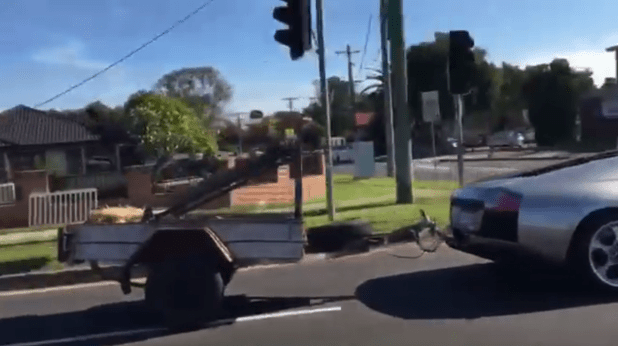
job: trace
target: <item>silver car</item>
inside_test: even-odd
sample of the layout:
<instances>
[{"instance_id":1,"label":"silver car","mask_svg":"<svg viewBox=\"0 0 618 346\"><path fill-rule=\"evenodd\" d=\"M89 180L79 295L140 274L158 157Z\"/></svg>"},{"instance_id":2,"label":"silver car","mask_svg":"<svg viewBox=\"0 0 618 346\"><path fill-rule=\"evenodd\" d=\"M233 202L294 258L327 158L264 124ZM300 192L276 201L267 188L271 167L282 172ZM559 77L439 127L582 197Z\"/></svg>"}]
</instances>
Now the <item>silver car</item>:
<instances>
[{"instance_id":1,"label":"silver car","mask_svg":"<svg viewBox=\"0 0 618 346\"><path fill-rule=\"evenodd\" d=\"M497 261L513 259L538 260L567 267L589 282L618 291L618 151L611 151L576 159L527 172L476 182L455 191L451 197L450 226L453 237L446 242L453 248L485 258Z\"/></svg>"},{"instance_id":2,"label":"silver car","mask_svg":"<svg viewBox=\"0 0 618 346\"><path fill-rule=\"evenodd\" d=\"M487 146L492 147L500 147L504 146L509 147L517 147L522 148L524 145L525 139L524 135L520 132L514 131L502 131L490 135L487 139Z\"/></svg>"}]
</instances>

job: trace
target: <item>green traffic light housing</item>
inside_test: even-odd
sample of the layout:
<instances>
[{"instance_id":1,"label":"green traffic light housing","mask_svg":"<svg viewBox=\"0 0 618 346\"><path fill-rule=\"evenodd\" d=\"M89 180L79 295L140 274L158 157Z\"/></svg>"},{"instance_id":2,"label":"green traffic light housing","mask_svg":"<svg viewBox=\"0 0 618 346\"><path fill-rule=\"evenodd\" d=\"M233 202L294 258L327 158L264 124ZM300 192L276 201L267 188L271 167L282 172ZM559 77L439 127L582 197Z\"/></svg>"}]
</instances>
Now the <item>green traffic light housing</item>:
<instances>
[{"instance_id":1,"label":"green traffic light housing","mask_svg":"<svg viewBox=\"0 0 618 346\"><path fill-rule=\"evenodd\" d=\"M276 7L273 12L273 18L287 25L288 29L277 30L274 36L275 40L281 44L289 47L291 60L296 60L302 57L305 51L310 50L312 46L311 41L311 15L310 0L284 0L287 4L287 6Z\"/></svg>"},{"instance_id":2,"label":"green traffic light housing","mask_svg":"<svg viewBox=\"0 0 618 346\"><path fill-rule=\"evenodd\" d=\"M472 81L475 71L475 59L473 51L474 41L468 31L459 30L459 31L449 31L449 64L448 68L449 72L449 89L452 94L467 94L470 90L472 85Z\"/></svg>"}]
</instances>

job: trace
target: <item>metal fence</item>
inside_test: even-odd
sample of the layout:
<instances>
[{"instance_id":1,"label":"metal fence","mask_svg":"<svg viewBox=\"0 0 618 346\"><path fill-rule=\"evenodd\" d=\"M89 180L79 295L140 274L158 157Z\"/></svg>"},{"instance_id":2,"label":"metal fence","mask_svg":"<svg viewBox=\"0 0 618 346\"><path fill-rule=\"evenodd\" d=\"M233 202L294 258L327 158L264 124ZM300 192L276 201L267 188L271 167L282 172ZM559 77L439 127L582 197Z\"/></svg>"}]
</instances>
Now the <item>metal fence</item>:
<instances>
[{"instance_id":1,"label":"metal fence","mask_svg":"<svg viewBox=\"0 0 618 346\"><path fill-rule=\"evenodd\" d=\"M92 210L98 208L98 200L97 189L94 188L65 191L61 191L50 193L32 193L29 198L29 204L28 208L29 218L29 226L57 225L76 224L86 222Z\"/></svg>"},{"instance_id":2,"label":"metal fence","mask_svg":"<svg viewBox=\"0 0 618 346\"><path fill-rule=\"evenodd\" d=\"M95 188L101 190L112 190L127 184L127 180L122 173L116 172L104 172L102 173L92 174L80 176L71 176L56 178L53 179L52 189L63 190L70 190L90 188Z\"/></svg>"},{"instance_id":3,"label":"metal fence","mask_svg":"<svg viewBox=\"0 0 618 346\"><path fill-rule=\"evenodd\" d=\"M0 184L0 205L10 204L14 204L15 202L16 196L15 191L15 187L14 183L2 183L4 184Z\"/></svg>"}]
</instances>

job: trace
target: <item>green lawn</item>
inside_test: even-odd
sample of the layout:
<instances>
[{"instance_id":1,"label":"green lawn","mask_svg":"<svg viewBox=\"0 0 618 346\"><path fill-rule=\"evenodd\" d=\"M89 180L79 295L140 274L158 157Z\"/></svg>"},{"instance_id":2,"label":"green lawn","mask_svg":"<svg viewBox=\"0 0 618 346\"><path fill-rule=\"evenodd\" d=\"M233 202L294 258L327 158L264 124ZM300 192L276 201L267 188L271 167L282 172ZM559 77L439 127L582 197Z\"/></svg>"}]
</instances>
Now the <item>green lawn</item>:
<instances>
[{"instance_id":1,"label":"green lawn","mask_svg":"<svg viewBox=\"0 0 618 346\"><path fill-rule=\"evenodd\" d=\"M448 221L448 206L450 195L457 186L457 182L441 181L424 181L414 182L413 187L414 203L409 205L399 205L395 203L395 180L391 178L375 178L363 180L355 180L352 176L340 175L335 177L334 186L334 200L337 207L335 221L366 220L372 224L376 232L382 233L391 231L417 222L420 217L420 209L425 210L429 216L437 221L439 225L444 226ZM314 227L324 225L329 223L323 200L318 202L322 207L317 210L306 210L305 215L306 227Z\"/></svg>"},{"instance_id":2,"label":"green lawn","mask_svg":"<svg viewBox=\"0 0 618 346\"><path fill-rule=\"evenodd\" d=\"M58 268L59 264L56 260L57 255L56 242L53 242L47 242L23 245L4 246L0 248L0 275L19 273L40 269L48 265Z\"/></svg>"},{"instance_id":3,"label":"green lawn","mask_svg":"<svg viewBox=\"0 0 618 346\"><path fill-rule=\"evenodd\" d=\"M4 229L0 229L0 236L5 235L17 233L34 232L43 231L47 231L51 229L57 229L63 226L59 225L61 226L41 226L22 228Z\"/></svg>"},{"instance_id":4,"label":"green lawn","mask_svg":"<svg viewBox=\"0 0 618 346\"><path fill-rule=\"evenodd\" d=\"M420 217L419 209L424 209L430 217L436 220L440 226L445 226L448 221L448 206L450 194L457 188L457 183L446 181L421 181L413 183L414 204L399 205L395 204L395 180L391 178L376 178L357 180L348 175L336 175L334 179L334 200L336 208L336 214L335 221L366 220L372 224L376 232L381 233L388 232L417 222ZM37 243L18 245L8 245L0 246L0 274L16 273L39 268L49 265L56 268L61 265L55 262L56 254L55 242L51 242L46 238ZM329 223L325 205L325 198L305 203L304 208L306 228L324 225ZM253 212L294 210L292 205L279 205L262 208L236 208L231 211Z\"/></svg>"}]
</instances>

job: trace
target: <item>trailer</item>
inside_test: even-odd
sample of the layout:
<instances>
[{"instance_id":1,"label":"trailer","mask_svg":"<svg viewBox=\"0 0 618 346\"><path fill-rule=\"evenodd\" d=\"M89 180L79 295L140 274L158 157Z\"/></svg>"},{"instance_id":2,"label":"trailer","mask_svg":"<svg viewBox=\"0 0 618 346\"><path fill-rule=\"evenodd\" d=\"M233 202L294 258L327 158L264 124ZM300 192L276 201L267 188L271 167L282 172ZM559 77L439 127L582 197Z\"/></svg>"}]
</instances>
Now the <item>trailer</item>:
<instances>
[{"instance_id":1,"label":"trailer","mask_svg":"<svg viewBox=\"0 0 618 346\"><path fill-rule=\"evenodd\" d=\"M216 317L221 308L225 289L238 268L258 263L284 263L297 262L303 258L306 239L298 195L303 190L297 186L296 193L297 208L294 213L268 214L210 215L192 215L188 213L203 204L247 183L264 172L297 160L302 167L302 152L297 144L278 143L267 148L265 152L252 158L244 165L216 173L196 186L181 202L160 213L154 213L151 208L146 208L143 219L139 223L116 224L84 224L67 226L59 230L58 243L58 260L67 264L90 263L93 270L100 270L102 264L112 268L113 276L106 278L118 281L125 295L131 292L131 273L136 268L144 268L148 271L145 287L145 303L172 325L185 325L193 322Z\"/></svg>"}]
</instances>

